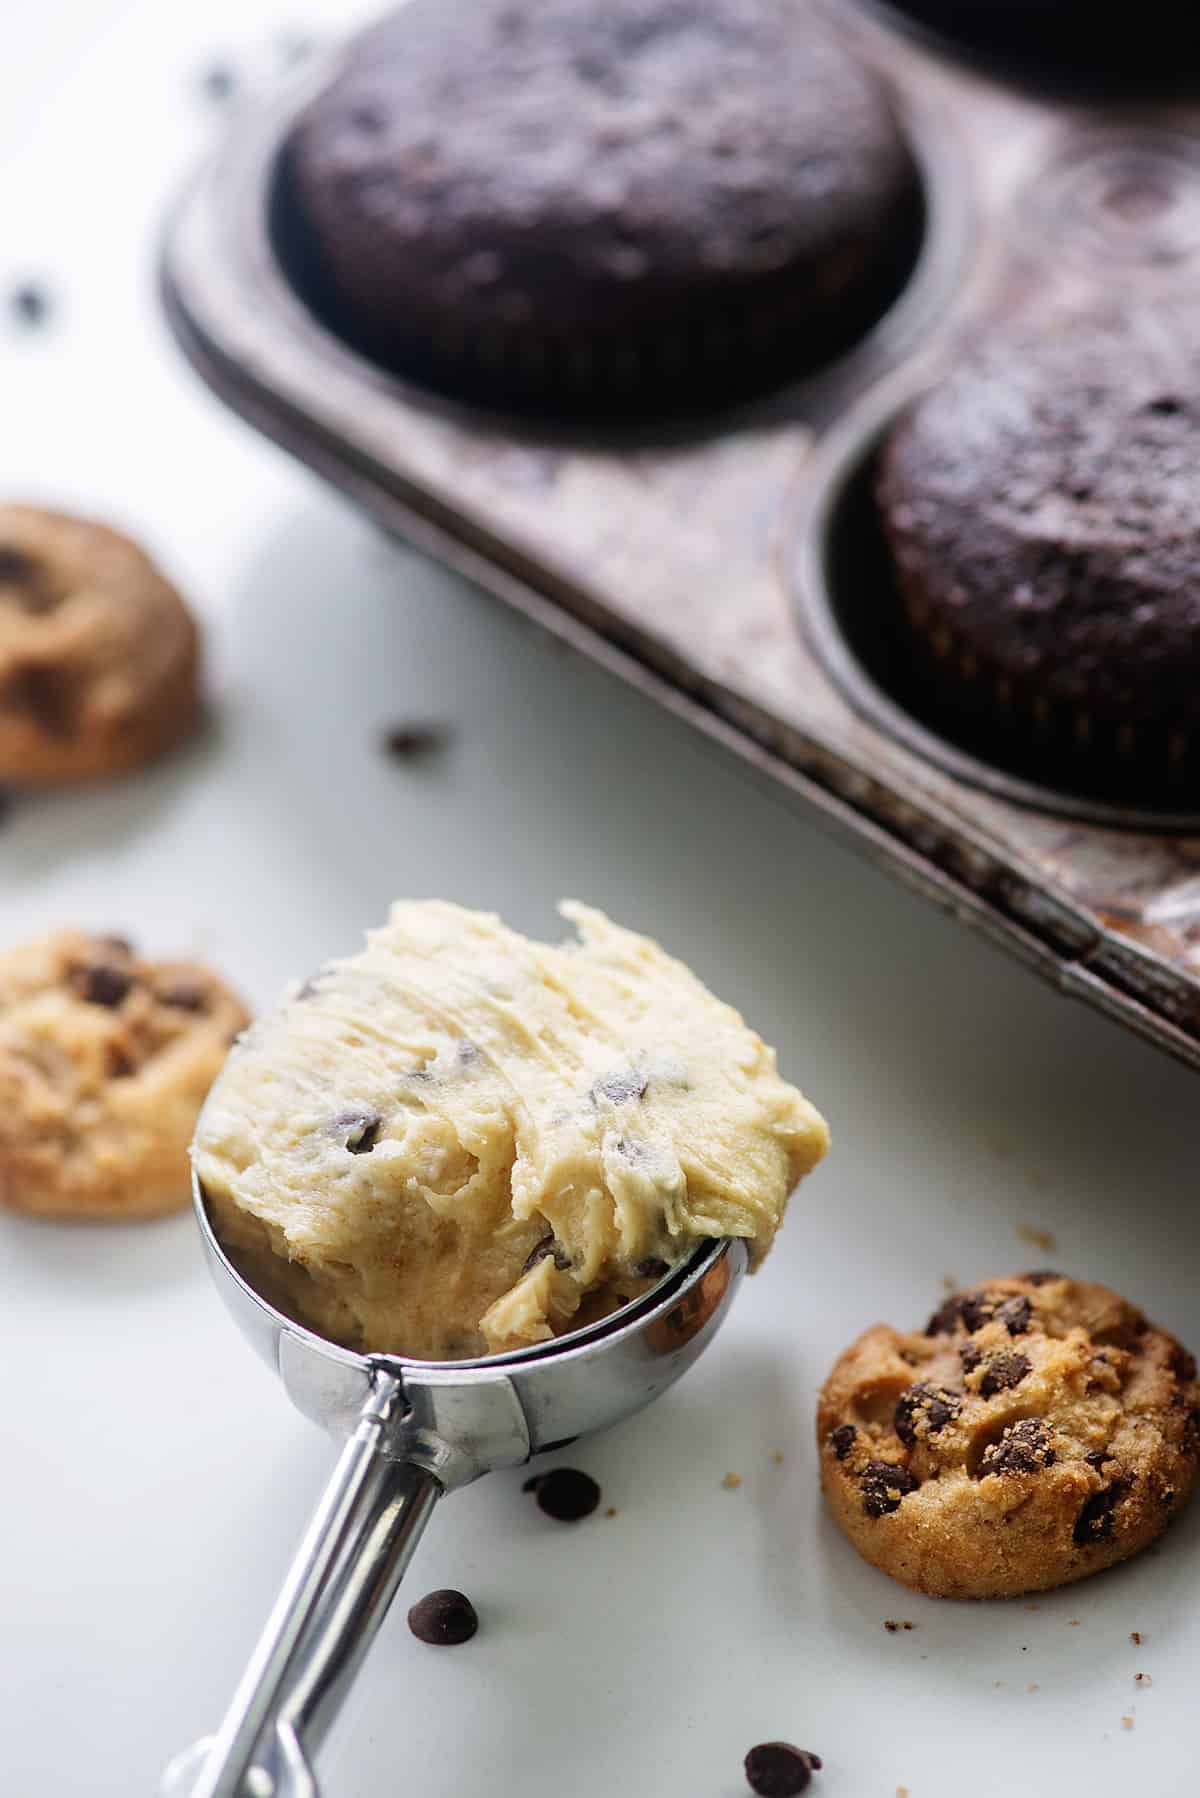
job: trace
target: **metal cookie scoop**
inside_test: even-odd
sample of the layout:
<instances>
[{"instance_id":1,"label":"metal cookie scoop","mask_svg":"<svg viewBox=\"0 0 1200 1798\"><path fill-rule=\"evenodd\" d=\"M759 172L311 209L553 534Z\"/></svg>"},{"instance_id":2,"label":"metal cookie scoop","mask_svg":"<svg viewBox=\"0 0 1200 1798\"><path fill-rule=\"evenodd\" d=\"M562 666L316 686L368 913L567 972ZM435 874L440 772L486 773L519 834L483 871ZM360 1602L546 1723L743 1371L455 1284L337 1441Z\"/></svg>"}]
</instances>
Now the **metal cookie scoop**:
<instances>
[{"instance_id":1,"label":"metal cookie scoop","mask_svg":"<svg viewBox=\"0 0 1200 1798\"><path fill-rule=\"evenodd\" d=\"M200 1183L193 1179L193 1195L211 1275L239 1326L282 1378L293 1404L346 1443L221 1728L174 1759L160 1782L158 1798L320 1798L311 1763L389 1606L438 1498L494 1468L516 1465L638 1411L672 1384L712 1340L747 1267L747 1250L741 1241L706 1242L645 1295L599 1323L533 1349L457 1363L432 1363L355 1353L331 1344L276 1311L239 1273L214 1235Z\"/></svg>"}]
</instances>

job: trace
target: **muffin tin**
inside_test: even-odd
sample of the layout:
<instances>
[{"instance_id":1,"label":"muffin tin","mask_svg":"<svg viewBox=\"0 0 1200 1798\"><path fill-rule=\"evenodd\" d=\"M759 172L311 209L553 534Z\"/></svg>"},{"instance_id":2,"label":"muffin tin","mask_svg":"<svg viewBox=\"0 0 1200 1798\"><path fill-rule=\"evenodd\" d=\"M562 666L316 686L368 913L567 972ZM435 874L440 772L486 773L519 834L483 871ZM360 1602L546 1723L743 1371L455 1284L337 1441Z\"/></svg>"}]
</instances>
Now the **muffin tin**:
<instances>
[{"instance_id":1,"label":"muffin tin","mask_svg":"<svg viewBox=\"0 0 1200 1798\"><path fill-rule=\"evenodd\" d=\"M868 494L871 456L890 418L982 320L1034 311L1050 330L1084 302L1153 307L1195 279L1200 258L1200 104L1089 105L1020 91L968 69L847 0L829 9L894 85L922 168L927 214L923 250L909 288L867 339L831 369L746 410L718 414L688 428L615 436L537 428L440 402L359 359L315 319L284 272L287 221L274 174L296 111L338 64L337 50L243 117L175 209L164 244L162 293L176 335L207 382L236 410L352 497L380 524L437 556L704 732L818 820L1061 987L1200 1067L1200 813L1145 813L1041 786L947 741L911 710L875 618L890 599Z\"/></svg>"}]
</instances>

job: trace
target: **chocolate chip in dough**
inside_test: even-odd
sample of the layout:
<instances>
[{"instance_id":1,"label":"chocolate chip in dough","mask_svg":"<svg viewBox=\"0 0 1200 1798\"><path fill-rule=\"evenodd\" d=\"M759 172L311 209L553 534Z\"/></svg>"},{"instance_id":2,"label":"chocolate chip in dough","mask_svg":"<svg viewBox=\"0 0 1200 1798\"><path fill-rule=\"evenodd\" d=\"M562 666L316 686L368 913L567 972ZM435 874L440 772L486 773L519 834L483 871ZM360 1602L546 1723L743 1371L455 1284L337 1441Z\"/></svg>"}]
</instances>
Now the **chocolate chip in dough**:
<instances>
[{"instance_id":1,"label":"chocolate chip in dough","mask_svg":"<svg viewBox=\"0 0 1200 1798\"><path fill-rule=\"evenodd\" d=\"M411 1632L422 1642L438 1646L461 1644L471 1639L478 1631L478 1617L474 1606L466 1595L453 1589L440 1589L427 1594L408 1611L408 1621Z\"/></svg>"},{"instance_id":2,"label":"chocolate chip in dough","mask_svg":"<svg viewBox=\"0 0 1200 1798\"><path fill-rule=\"evenodd\" d=\"M1093 1494L1086 1500L1078 1515L1072 1536L1077 1545L1084 1546L1109 1540L1113 1534L1115 1507L1125 1491L1125 1482L1118 1481Z\"/></svg>"},{"instance_id":3,"label":"chocolate chip in dough","mask_svg":"<svg viewBox=\"0 0 1200 1798\"><path fill-rule=\"evenodd\" d=\"M841 1462L846 1459L857 1438L857 1432L855 1426L848 1424L843 1424L835 1428L830 1434L829 1441L837 1460Z\"/></svg>"},{"instance_id":4,"label":"chocolate chip in dough","mask_svg":"<svg viewBox=\"0 0 1200 1798\"><path fill-rule=\"evenodd\" d=\"M1012 1338L1027 1333L1030 1327L1032 1316L1032 1307L1028 1298L1022 1294L1003 1302L995 1313L995 1321L1002 1323Z\"/></svg>"},{"instance_id":5,"label":"chocolate chip in dough","mask_svg":"<svg viewBox=\"0 0 1200 1798\"><path fill-rule=\"evenodd\" d=\"M628 1103L641 1097L646 1091L647 1081L644 1075L633 1069L615 1071L597 1079L591 1086L590 1095L594 1104L598 1104L602 1097L614 1104Z\"/></svg>"},{"instance_id":6,"label":"chocolate chip in dough","mask_svg":"<svg viewBox=\"0 0 1200 1798\"><path fill-rule=\"evenodd\" d=\"M561 1467L531 1476L523 1485L523 1491L533 1493L541 1511L558 1521L578 1521L591 1514L598 1506L601 1496L600 1487L592 1477L577 1469Z\"/></svg>"},{"instance_id":7,"label":"chocolate chip in dough","mask_svg":"<svg viewBox=\"0 0 1200 1798\"><path fill-rule=\"evenodd\" d=\"M179 978L158 989L157 996L161 1003L171 1008L183 1010L202 1015L208 1008L210 995L208 990L200 981L183 978Z\"/></svg>"},{"instance_id":8,"label":"chocolate chip in dough","mask_svg":"<svg viewBox=\"0 0 1200 1798\"><path fill-rule=\"evenodd\" d=\"M665 1260L655 1257L649 1257L638 1263L634 1270L637 1277L649 1279L656 1281L662 1279L669 1270L669 1264Z\"/></svg>"},{"instance_id":9,"label":"chocolate chip in dough","mask_svg":"<svg viewBox=\"0 0 1200 1798\"><path fill-rule=\"evenodd\" d=\"M521 1271L523 1275L528 1273L543 1260L552 1256L559 1271L566 1271L571 1265L570 1258L557 1242L552 1232L542 1238L528 1256Z\"/></svg>"},{"instance_id":10,"label":"chocolate chip in dough","mask_svg":"<svg viewBox=\"0 0 1200 1798\"><path fill-rule=\"evenodd\" d=\"M71 985L78 995L87 1002L114 1009L120 1006L135 983L135 976L129 971L111 963L97 962L75 968L70 975Z\"/></svg>"},{"instance_id":11,"label":"chocolate chip in dough","mask_svg":"<svg viewBox=\"0 0 1200 1798\"><path fill-rule=\"evenodd\" d=\"M990 1357L985 1366L979 1389L982 1396L986 1398L1016 1387L1031 1371L1032 1364L1024 1354L1006 1351Z\"/></svg>"},{"instance_id":12,"label":"chocolate chip in dough","mask_svg":"<svg viewBox=\"0 0 1200 1798\"><path fill-rule=\"evenodd\" d=\"M331 1120L330 1128L334 1133L343 1137L344 1146L351 1154L360 1155L370 1153L374 1149L383 1120L379 1113L364 1109L355 1109L340 1113Z\"/></svg>"},{"instance_id":13,"label":"chocolate chip in dough","mask_svg":"<svg viewBox=\"0 0 1200 1798\"><path fill-rule=\"evenodd\" d=\"M1037 1472L1054 1464L1056 1454L1043 1423L1034 1417L1019 1420L1008 1428L998 1443L991 1444L985 1451L982 1464L982 1474L1017 1474Z\"/></svg>"},{"instance_id":14,"label":"chocolate chip in dough","mask_svg":"<svg viewBox=\"0 0 1200 1798\"><path fill-rule=\"evenodd\" d=\"M823 1766L820 1756L785 1742L768 1742L752 1747L743 1759L747 1783L758 1798L795 1798L809 1788L812 1774Z\"/></svg>"},{"instance_id":15,"label":"chocolate chip in dough","mask_svg":"<svg viewBox=\"0 0 1200 1798\"><path fill-rule=\"evenodd\" d=\"M1035 1286L1039 1287L1045 1284L1061 1279L1063 1276L1055 1270L1041 1269L1042 1270L1027 1271L1018 1277Z\"/></svg>"}]
</instances>

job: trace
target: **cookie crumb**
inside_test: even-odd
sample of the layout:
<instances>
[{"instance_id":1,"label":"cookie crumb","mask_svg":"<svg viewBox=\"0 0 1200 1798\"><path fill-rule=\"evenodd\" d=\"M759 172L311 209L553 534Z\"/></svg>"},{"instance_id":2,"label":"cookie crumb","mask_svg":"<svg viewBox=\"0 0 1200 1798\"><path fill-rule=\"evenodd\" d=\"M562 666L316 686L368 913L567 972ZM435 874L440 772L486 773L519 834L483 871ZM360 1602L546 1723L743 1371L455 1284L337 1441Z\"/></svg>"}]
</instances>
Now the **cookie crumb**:
<instances>
[{"instance_id":1,"label":"cookie crumb","mask_svg":"<svg viewBox=\"0 0 1200 1798\"><path fill-rule=\"evenodd\" d=\"M896 1798L910 1798L908 1786L903 1785L896 1786Z\"/></svg>"},{"instance_id":2,"label":"cookie crumb","mask_svg":"<svg viewBox=\"0 0 1200 1798\"><path fill-rule=\"evenodd\" d=\"M1142 1645L1144 1639L1142 1633L1135 1630L1130 1633L1130 1641L1133 1645L1138 1646Z\"/></svg>"},{"instance_id":3,"label":"cookie crumb","mask_svg":"<svg viewBox=\"0 0 1200 1798\"><path fill-rule=\"evenodd\" d=\"M1151 1686L1153 1682L1150 1675L1144 1672L1139 1672L1134 1675L1134 1682L1145 1687Z\"/></svg>"},{"instance_id":4,"label":"cookie crumb","mask_svg":"<svg viewBox=\"0 0 1200 1798\"><path fill-rule=\"evenodd\" d=\"M941 1275L941 1282L943 1290L948 1294L952 1294L956 1292L960 1289L961 1282L954 1276L947 1274Z\"/></svg>"},{"instance_id":5,"label":"cookie crumb","mask_svg":"<svg viewBox=\"0 0 1200 1798\"><path fill-rule=\"evenodd\" d=\"M747 1752L743 1764L748 1784L759 1798L796 1798L810 1786L812 1773L822 1768L822 1761L819 1755L784 1742L776 1741L756 1745Z\"/></svg>"},{"instance_id":6,"label":"cookie crumb","mask_svg":"<svg viewBox=\"0 0 1200 1798\"><path fill-rule=\"evenodd\" d=\"M1124 1730L1131 1731L1134 1727L1134 1718L1130 1715L1123 1715L1121 1719L1121 1725Z\"/></svg>"},{"instance_id":7,"label":"cookie crumb","mask_svg":"<svg viewBox=\"0 0 1200 1798\"><path fill-rule=\"evenodd\" d=\"M783 1450L775 1450L772 1456L772 1461L775 1466L782 1466L785 1461L785 1455Z\"/></svg>"},{"instance_id":8,"label":"cookie crumb","mask_svg":"<svg viewBox=\"0 0 1200 1798\"><path fill-rule=\"evenodd\" d=\"M1039 1685L1035 1683L1028 1684L1026 1689L1029 1694L1036 1693L1039 1689Z\"/></svg>"},{"instance_id":9,"label":"cookie crumb","mask_svg":"<svg viewBox=\"0 0 1200 1798\"><path fill-rule=\"evenodd\" d=\"M618 1514L618 1510L616 1506L609 1505L605 1511L605 1516L608 1518L615 1518Z\"/></svg>"},{"instance_id":10,"label":"cookie crumb","mask_svg":"<svg viewBox=\"0 0 1200 1798\"><path fill-rule=\"evenodd\" d=\"M725 1474L722 1481L723 1487L729 1490L735 1490L741 1486L743 1477L735 1472L730 1471Z\"/></svg>"},{"instance_id":11,"label":"cookie crumb","mask_svg":"<svg viewBox=\"0 0 1200 1798\"><path fill-rule=\"evenodd\" d=\"M911 1620L893 1619L885 1619L883 1626L888 1633L896 1633L900 1631L911 1631L916 1627Z\"/></svg>"},{"instance_id":12,"label":"cookie crumb","mask_svg":"<svg viewBox=\"0 0 1200 1798\"><path fill-rule=\"evenodd\" d=\"M472 1638L478 1630L478 1615L469 1598L455 1589L439 1589L428 1594L409 1609L408 1621L411 1632L422 1642L435 1646L458 1645Z\"/></svg>"},{"instance_id":13,"label":"cookie crumb","mask_svg":"<svg viewBox=\"0 0 1200 1798\"><path fill-rule=\"evenodd\" d=\"M399 760L418 760L441 751L447 746L450 736L449 730L439 724L414 722L394 725L384 730L381 740L383 749L389 757Z\"/></svg>"},{"instance_id":14,"label":"cookie crumb","mask_svg":"<svg viewBox=\"0 0 1200 1798\"><path fill-rule=\"evenodd\" d=\"M557 1521L579 1521L594 1512L600 1502L601 1490L597 1482L584 1472L566 1466L531 1476L521 1490L535 1494L539 1509Z\"/></svg>"},{"instance_id":15,"label":"cookie crumb","mask_svg":"<svg viewBox=\"0 0 1200 1798\"><path fill-rule=\"evenodd\" d=\"M1074 1628L1080 1626L1081 1620L1077 1618L1073 1618L1068 1621L1068 1627Z\"/></svg>"},{"instance_id":16,"label":"cookie crumb","mask_svg":"<svg viewBox=\"0 0 1200 1798\"><path fill-rule=\"evenodd\" d=\"M1051 1232L1026 1223L1016 1225L1016 1234L1022 1240L1044 1251L1052 1251L1056 1246L1056 1240Z\"/></svg>"}]
</instances>

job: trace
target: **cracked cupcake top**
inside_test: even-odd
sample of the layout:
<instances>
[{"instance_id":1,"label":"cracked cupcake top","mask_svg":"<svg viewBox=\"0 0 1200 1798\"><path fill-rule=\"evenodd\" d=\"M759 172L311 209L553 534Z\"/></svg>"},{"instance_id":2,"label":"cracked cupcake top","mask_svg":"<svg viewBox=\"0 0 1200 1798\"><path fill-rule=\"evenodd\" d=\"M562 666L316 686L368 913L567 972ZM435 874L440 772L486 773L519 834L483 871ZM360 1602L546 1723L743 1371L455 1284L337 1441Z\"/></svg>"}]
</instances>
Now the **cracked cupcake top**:
<instances>
[{"instance_id":1,"label":"cracked cupcake top","mask_svg":"<svg viewBox=\"0 0 1200 1798\"><path fill-rule=\"evenodd\" d=\"M910 1586L938 1596L1001 1597L1064 1584L1134 1554L1160 1533L1193 1489L1200 1455L1200 1389L1192 1356L1130 1304L1105 1288L1045 1271L990 1282L948 1298L920 1332L902 1333L882 1324L864 1333L834 1365L817 1409L823 1487L837 1521L865 1558Z\"/></svg>"}]
</instances>

